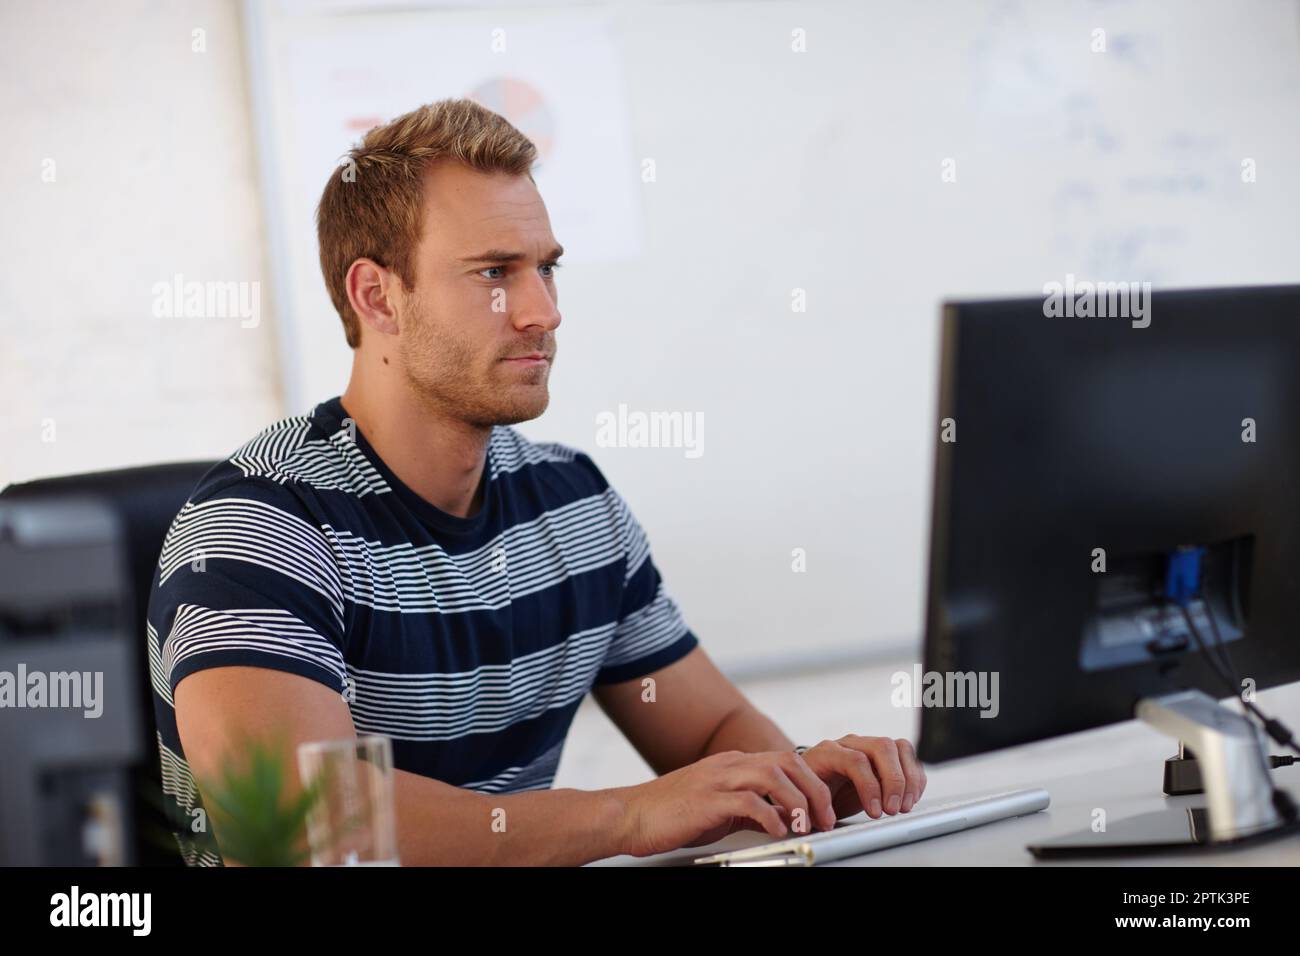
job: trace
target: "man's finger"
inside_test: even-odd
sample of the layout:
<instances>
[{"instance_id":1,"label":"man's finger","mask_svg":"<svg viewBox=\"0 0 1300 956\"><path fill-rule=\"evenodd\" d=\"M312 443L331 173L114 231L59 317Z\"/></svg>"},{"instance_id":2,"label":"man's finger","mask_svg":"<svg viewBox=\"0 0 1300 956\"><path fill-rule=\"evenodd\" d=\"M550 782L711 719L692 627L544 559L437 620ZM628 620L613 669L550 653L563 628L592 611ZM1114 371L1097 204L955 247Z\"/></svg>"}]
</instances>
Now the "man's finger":
<instances>
[{"instance_id":1,"label":"man's finger","mask_svg":"<svg viewBox=\"0 0 1300 956\"><path fill-rule=\"evenodd\" d=\"M926 777L922 766L910 741L904 738L900 738L895 741L903 771L906 777L906 784L901 808L902 812L909 812L922 795L926 785Z\"/></svg>"},{"instance_id":2,"label":"man's finger","mask_svg":"<svg viewBox=\"0 0 1300 956\"><path fill-rule=\"evenodd\" d=\"M739 817L754 821L758 828L777 838L788 836L788 830L775 807L764 801L753 791L740 790L731 792L723 791L713 794L719 806L734 817Z\"/></svg>"},{"instance_id":3,"label":"man's finger","mask_svg":"<svg viewBox=\"0 0 1300 956\"><path fill-rule=\"evenodd\" d=\"M815 826L825 830L833 828L837 817L833 807L830 789L826 784L811 768L802 756L792 752L782 755L784 769L787 775L800 788L807 798L814 817L808 821L810 827Z\"/></svg>"},{"instance_id":4,"label":"man's finger","mask_svg":"<svg viewBox=\"0 0 1300 956\"><path fill-rule=\"evenodd\" d=\"M882 800L885 812L892 815L898 812L900 808L906 783L906 778L902 768L897 745L893 738L866 738L867 742L864 749L871 761L882 792Z\"/></svg>"},{"instance_id":5,"label":"man's finger","mask_svg":"<svg viewBox=\"0 0 1300 956\"><path fill-rule=\"evenodd\" d=\"M750 755L751 759L736 767L727 776L727 787L733 790L750 790L759 795L769 796L773 802L781 805L792 818L796 810L801 811L807 819L809 812L808 803L802 791L797 787L772 755L766 753Z\"/></svg>"},{"instance_id":6,"label":"man's finger","mask_svg":"<svg viewBox=\"0 0 1300 956\"><path fill-rule=\"evenodd\" d=\"M882 792L868 756L865 752L838 744L836 749L828 750L827 756L836 770L852 782L862 807L871 818L879 818L883 813Z\"/></svg>"}]
</instances>

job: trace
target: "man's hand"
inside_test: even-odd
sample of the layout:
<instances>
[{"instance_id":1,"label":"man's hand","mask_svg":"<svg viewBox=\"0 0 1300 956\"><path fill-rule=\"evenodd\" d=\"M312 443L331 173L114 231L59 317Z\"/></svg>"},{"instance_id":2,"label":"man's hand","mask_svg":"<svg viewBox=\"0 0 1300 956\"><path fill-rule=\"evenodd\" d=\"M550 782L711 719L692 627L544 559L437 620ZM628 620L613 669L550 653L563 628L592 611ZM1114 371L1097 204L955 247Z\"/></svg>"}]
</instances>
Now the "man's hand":
<instances>
[{"instance_id":1,"label":"man's hand","mask_svg":"<svg viewBox=\"0 0 1300 956\"><path fill-rule=\"evenodd\" d=\"M712 755L643 784L625 789L627 831L624 852L640 857L688 846L700 846L717 841L736 829L759 829L779 838L788 836L791 828L798 834L833 828L836 818L832 805L832 791L818 776L804 758L788 750L747 754L730 751Z\"/></svg>"},{"instance_id":2,"label":"man's hand","mask_svg":"<svg viewBox=\"0 0 1300 956\"><path fill-rule=\"evenodd\" d=\"M909 812L920 798L926 786L926 776L910 741L902 738L845 736L835 741L825 740L803 753L806 764L830 790L836 820L865 810L871 818L878 818L884 813Z\"/></svg>"}]
</instances>

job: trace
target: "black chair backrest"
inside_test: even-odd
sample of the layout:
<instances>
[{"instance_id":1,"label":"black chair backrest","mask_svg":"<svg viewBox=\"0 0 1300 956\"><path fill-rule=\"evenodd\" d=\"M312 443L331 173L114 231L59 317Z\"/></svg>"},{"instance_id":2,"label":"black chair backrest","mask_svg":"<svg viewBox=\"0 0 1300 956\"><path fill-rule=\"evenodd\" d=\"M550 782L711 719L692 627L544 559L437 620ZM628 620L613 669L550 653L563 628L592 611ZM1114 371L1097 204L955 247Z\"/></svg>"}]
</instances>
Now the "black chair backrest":
<instances>
[{"instance_id":1,"label":"black chair backrest","mask_svg":"<svg viewBox=\"0 0 1300 956\"><path fill-rule=\"evenodd\" d=\"M136 628L142 633L154 573L167 529L202 477L216 462L198 461L154 465L41 479L7 486L0 494L7 499L32 499L55 500L66 497L95 497L105 502L113 509L123 527L133 591Z\"/></svg>"},{"instance_id":2,"label":"black chair backrest","mask_svg":"<svg viewBox=\"0 0 1300 956\"><path fill-rule=\"evenodd\" d=\"M141 726L147 730L144 753L148 755L148 763L134 771L136 789L152 788L155 793L160 792L161 783L148 664L144 639L145 623L153 576L167 529L200 480L216 461L199 461L163 464L42 479L10 485L0 492L0 498L54 502L66 498L95 498L107 504L117 516L123 531L134 612L131 646L141 690ZM180 864L179 854L168 852L136 829L136 862L144 864ZM159 820L156 809L144 797L137 797L137 823Z\"/></svg>"}]
</instances>

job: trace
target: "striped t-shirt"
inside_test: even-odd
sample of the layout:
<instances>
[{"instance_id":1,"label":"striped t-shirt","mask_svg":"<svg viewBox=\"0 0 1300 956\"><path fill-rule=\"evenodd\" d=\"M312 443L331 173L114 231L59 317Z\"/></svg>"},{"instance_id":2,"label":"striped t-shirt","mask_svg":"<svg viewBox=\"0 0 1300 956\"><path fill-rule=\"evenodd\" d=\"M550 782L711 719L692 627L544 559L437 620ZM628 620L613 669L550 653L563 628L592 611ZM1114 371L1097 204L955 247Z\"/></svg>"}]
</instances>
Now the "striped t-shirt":
<instances>
[{"instance_id":1,"label":"striped t-shirt","mask_svg":"<svg viewBox=\"0 0 1300 956\"><path fill-rule=\"evenodd\" d=\"M644 531L587 454L559 444L530 442L511 427L496 426L488 443L481 508L468 518L438 510L399 481L366 441L336 397L270 426L205 475L173 522L163 544L148 611L147 638L164 794L187 863L213 865L222 862L211 839L195 841L190 823L201 803L177 733L172 692L186 675L205 668L233 665L266 667L317 680L343 695L359 733L391 737L395 767L486 794L549 788L574 712L593 685L632 680L681 659L697 644L653 564Z\"/></svg>"}]
</instances>

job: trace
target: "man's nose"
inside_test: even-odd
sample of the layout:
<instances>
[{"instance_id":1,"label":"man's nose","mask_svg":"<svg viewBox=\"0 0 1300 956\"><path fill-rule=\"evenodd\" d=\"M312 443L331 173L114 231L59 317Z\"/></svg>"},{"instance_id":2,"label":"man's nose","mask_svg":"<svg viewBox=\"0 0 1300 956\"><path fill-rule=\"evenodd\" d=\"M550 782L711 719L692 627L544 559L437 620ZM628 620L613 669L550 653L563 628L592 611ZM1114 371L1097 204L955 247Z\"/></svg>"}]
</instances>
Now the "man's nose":
<instances>
[{"instance_id":1,"label":"man's nose","mask_svg":"<svg viewBox=\"0 0 1300 956\"><path fill-rule=\"evenodd\" d=\"M511 297L512 315L514 323L517 327L539 326L548 330L556 329L562 320L557 305L556 300L546 282L540 275L534 275L521 286L515 289Z\"/></svg>"}]
</instances>

